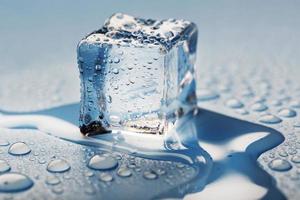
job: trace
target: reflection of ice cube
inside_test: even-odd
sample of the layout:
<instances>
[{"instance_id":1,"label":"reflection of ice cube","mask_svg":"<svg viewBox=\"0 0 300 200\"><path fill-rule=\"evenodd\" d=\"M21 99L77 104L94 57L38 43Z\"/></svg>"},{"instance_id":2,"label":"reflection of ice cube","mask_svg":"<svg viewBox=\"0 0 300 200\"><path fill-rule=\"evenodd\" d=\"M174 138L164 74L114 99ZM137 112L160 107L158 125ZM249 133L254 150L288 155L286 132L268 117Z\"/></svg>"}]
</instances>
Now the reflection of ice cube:
<instances>
[{"instance_id":1,"label":"reflection of ice cube","mask_svg":"<svg viewBox=\"0 0 300 200\"><path fill-rule=\"evenodd\" d=\"M81 132L85 134L101 133L114 128L146 133L164 133L176 119L187 112L196 105L194 66L197 38L197 29L194 23L183 20L171 19L160 21L136 18L123 14L118 14L111 15L102 28L90 34L80 41L78 48L78 62L81 80L81 101L80 122Z\"/></svg>"}]
</instances>

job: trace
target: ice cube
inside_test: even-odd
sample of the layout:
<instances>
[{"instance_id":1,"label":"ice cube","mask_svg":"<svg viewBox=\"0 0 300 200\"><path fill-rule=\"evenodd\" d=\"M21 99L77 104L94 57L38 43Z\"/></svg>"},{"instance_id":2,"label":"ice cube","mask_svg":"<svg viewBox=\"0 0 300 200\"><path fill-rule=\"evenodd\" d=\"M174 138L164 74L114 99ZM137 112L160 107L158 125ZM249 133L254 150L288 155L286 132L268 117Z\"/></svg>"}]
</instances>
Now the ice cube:
<instances>
[{"instance_id":1,"label":"ice cube","mask_svg":"<svg viewBox=\"0 0 300 200\"><path fill-rule=\"evenodd\" d=\"M170 19L159 21L151 19L136 18L125 14L118 13L113 15L107 20L102 28L89 34L79 42L77 51L81 82L81 96L80 129L83 134L89 134L104 133L114 129L119 129L143 133L164 134L171 128L178 118L188 112L196 106L196 86L194 76L194 68L197 40L197 29L195 24L185 20Z\"/></svg>"}]
</instances>

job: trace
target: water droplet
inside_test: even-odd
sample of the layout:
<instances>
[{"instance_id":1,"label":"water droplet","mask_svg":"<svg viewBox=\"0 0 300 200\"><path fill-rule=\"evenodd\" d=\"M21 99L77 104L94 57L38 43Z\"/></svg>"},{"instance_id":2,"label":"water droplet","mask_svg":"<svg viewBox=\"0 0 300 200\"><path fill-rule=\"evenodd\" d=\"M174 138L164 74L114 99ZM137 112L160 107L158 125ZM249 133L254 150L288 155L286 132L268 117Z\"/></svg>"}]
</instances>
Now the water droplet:
<instances>
[{"instance_id":1,"label":"water droplet","mask_svg":"<svg viewBox=\"0 0 300 200\"><path fill-rule=\"evenodd\" d=\"M177 168L181 169L185 167L186 166L182 163L177 163L176 166Z\"/></svg>"},{"instance_id":2,"label":"water droplet","mask_svg":"<svg viewBox=\"0 0 300 200\"><path fill-rule=\"evenodd\" d=\"M23 191L28 189L32 187L34 183L33 182L30 178L25 175L17 173L7 173L0 175L0 192L14 192Z\"/></svg>"},{"instance_id":3,"label":"water droplet","mask_svg":"<svg viewBox=\"0 0 300 200\"><path fill-rule=\"evenodd\" d=\"M115 63L119 63L120 61L120 59L116 57L115 57L113 61Z\"/></svg>"},{"instance_id":4,"label":"water droplet","mask_svg":"<svg viewBox=\"0 0 300 200\"><path fill-rule=\"evenodd\" d=\"M89 177L95 176L93 175L95 174L91 171L85 171L84 174L84 176Z\"/></svg>"},{"instance_id":5,"label":"water droplet","mask_svg":"<svg viewBox=\"0 0 300 200\"><path fill-rule=\"evenodd\" d=\"M118 164L118 162L114 157L110 156L111 157L100 155L94 155L90 160L88 164L88 168L89 167L96 170L108 170L116 168Z\"/></svg>"},{"instance_id":6,"label":"water droplet","mask_svg":"<svg viewBox=\"0 0 300 200\"><path fill-rule=\"evenodd\" d=\"M146 179L151 180L157 179L157 177L158 177L156 173L152 171L146 171L143 173L143 177Z\"/></svg>"},{"instance_id":7,"label":"water droplet","mask_svg":"<svg viewBox=\"0 0 300 200\"><path fill-rule=\"evenodd\" d=\"M50 161L47 167L47 169L49 172L56 173L60 173L68 171L71 167L68 162L62 159L58 159Z\"/></svg>"},{"instance_id":8,"label":"water droplet","mask_svg":"<svg viewBox=\"0 0 300 200\"><path fill-rule=\"evenodd\" d=\"M269 124L276 124L281 122L282 120L278 117L275 116L271 114L267 114L265 115L264 115L259 118L259 122Z\"/></svg>"},{"instance_id":9,"label":"water droplet","mask_svg":"<svg viewBox=\"0 0 300 200\"><path fill-rule=\"evenodd\" d=\"M111 124L116 126L120 125L121 121L120 117L116 115L110 115L109 118L109 120Z\"/></svg>"},{"instance_id":10,"label":"water droplet","mask_svg":"<svg viewBox=\"0 0 300 200\"><path fill-rule=\"evenodd\" d=\"M225 106L227 106L234 109L238 108L242 108L244 106L243 103L236 99L231 99L227 100L225 104L227 105Z\"/></svg>"},{"instance_id":11,"label":"water droplet","mask_svg":"<svg viewBox=\"0 0 300 200\"><path fill-rule=\"evenodd\" d=\"M9 153L12 155L16 155L17 156L21 155L25 155L31 152L31 150L26 143L22 142L17 142L13 144L12 144L9 149L8 152Z\"/></svg>"},{"instance_id":12,"label":"water droplet","mask_svg":"<svg viewBox=\"0 0 300 200\"><path fill-rule=\"evenodd\" d=\"M62 186L58 185L60 186L57 186L52 188L52 192L56 194L62 194L64 192L64 188L63 190Z\"/></svg>"},{"instance_id":13,"label":"water droplet","mask_svg":"<svg viewBox=\"0 0 300 200\"><path fill-rule=\"evenodd\" d=\"M266 110L269 108L267 106L262 103L256 103L252 105L251 108L253 111L261 112Z\"/></svg>"},{"instance_id":14,"label":"water droplet","mask_svg":"<svg viewBox=\"0 0 300 200\"><path fill-rule=\"evenodd\" d=\"M210 90L204 89L200 89L202 90L198 90L197 93L197 97L198 101L208 101L213 100L219 98L219 95L216 93Z\"/></svg>"},{"instance_id":15,"label":"water droplet","mask_svg":"<svg viewBox=\"0 0 300 200\"><path fill-rule=\"evenodd\" d=\"M118 175L122 177L128 177L132 175L132 174L131 170L126 167L127 166L123 166L119 168L117 172Z\"/></svg>"},{"instance_id":16,"label":"water droplet","mask_svg":"<svg viewBox=\"0 0 300 200\"><path fill-rule=\"evenodd\" d=\"M111 71L115 74L119 74L119 70L116 68L115 68Z\"/></svg>"},{"instance_id":17,"label":"water droplet","mask_svg":"<svg viewBox=\"0 0 300 200\"><path fill-rule=\"evenodd\" d=\"M300 108L300 101L296 100L295 100L291 102L290 105L292 108Z\"/></svg>"},{"instance_id":18,"label":"water droplet","mask_svg":"<svg viewBox=\"0 0 300 200\"><path fill-rule=\"evenodd\" d=\"M3 173L9 171L11 168L9 164L4 160L0 160L0 173Z\"/></svg>"},{"instance_id":19,"label":"water droplet","mask_svg":"<svg viewBox=\"0 0 300 200\"><path fill-rule=\"evenodd\" d=\"M296 111L295 111L291 109L286 108L279 110L278 115L281 117L289 118L294 117L297 115Z\"/></svg>"},{"instance_id":20,"label":"water droplet","mask_svg":"<svg viewBox=\"0 0 300 200\"><path fill-rule=\"evenodd\" d=\"M0 146L8 146L10 144L7 140L1 139L0 140Z\"/></svg>"},{"instance_id":21,"label":"water droplet","mask_svg":"<svg viewBox=\"0 0 300 200\"><path fill-rule=\"evenodd\" d=\"M84 190L85 194L92 195L96 194L96 190L92 187L86 187Z\"/></svg>"},{"instance_id":22,"label":"water droplet","mask_svg":"<svg viewBox=\"0 0 300 200\"><path fill-rule=\"evenodd\" d=\"M292 166L287 160L279 158L277 158L275 159L270 162L269 162L268 166L273 170L278 171L287 171L291 169L292 167Z\"/></svg>"},{"instance_id":23,"label":"water droplet","mask_svg":"<svg viewBox=\"0 0 300 200\"><path fill-rule=\"evenodd\" d=\"M246 115L250 113L246 110L242 108L241 109L236 109L236 111L235 109L236 113L243 115Z\"/></svg>"},{"instance_id":24,"label":"water droplet","mask_svg":"<svg viewBox=\"0 0 300 200\"><path fill-rule=\"evenodd\" d=\"M103 172L105 173L100 173L99 176L99 180L103 181L104 182L109 182L113 181L113 178L111 174L107 173Z\"/></svg>"},{"instance_id":25,"label":"water droplet","mask_svg":"<svg viewBox=\"0 0 300 200\"><path fill-rule=\"evenodd\" d=\"M160 168L159 168L155 170L156 172L156 174L161 175L167 174L166 173L166 171L164 169Z\"/></svg>"},{"instance_id":26,"label":"water droplet","mask_svg":"<svg viewBox=\"0 0 300 200\"><path fill-rule=\"evenodd\" d=\"M295 128L300 128L300 122L295 122L294 125Z\"/></svg>"},{"instance_id":27,"label":"water droplet","mask_svg":"<svg viewBox=\"0 0 300 200\"><path fill-rule=\"evenodd\" d=\"M270 102L271 105L276 106L281 106L282 105L281 101L277 100L274 100Z\"/></svg>"},{"instance_id":28,"label":"water droplet","mask_svg":"<svg viewBox=\"0 0 300 200\"><path fill-rule=\"evenodd\" d=\"M300 163L300 155L294 155L291 159L292 162L296 163Z\"/></svg>"},{"instance_id":29,"label":"water droplet","mask_svg":"<svg viewBox=\"0 0 300 200\"><path fill-rule=\"evenodd\" d=\"M56 185L60 183L59 177L58 179L56 176L47 176L45 182L46 184L51 185Z\"/></svg>"}]
</instances>

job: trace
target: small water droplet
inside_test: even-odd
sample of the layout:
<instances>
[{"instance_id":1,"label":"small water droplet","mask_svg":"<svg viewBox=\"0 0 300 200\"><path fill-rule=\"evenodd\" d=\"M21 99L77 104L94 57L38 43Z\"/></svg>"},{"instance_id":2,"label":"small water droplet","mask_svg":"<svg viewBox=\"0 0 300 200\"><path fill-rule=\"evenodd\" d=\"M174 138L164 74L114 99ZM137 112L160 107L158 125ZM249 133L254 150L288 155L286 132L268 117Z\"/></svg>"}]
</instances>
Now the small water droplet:
<instances>
[{"instance_id":1,"label":"small water droplet","mask_svg":"<svg viewBox=\"0 0 300 200\"><path fill-rule=\"evenodd\" d=\"M113 178L111 174L107 173L103 172L105 173L100 173L99 176L99 180L103 181L104 182L109 182L113 181Z\"/></svg>"},{"instance_id":2,"label":"small water droplet","mask_svg":"<svg viewBox=\"0 0 300 200\"><path fill-rule=\"evenodd\" d=\"M17 173L7 173L0 175L0 192L17 192L26 190L32 187L34 183L30 178L25 175Z\"/></svg>"},{"instance_id":3,"label":"small water droplet","mask_svg":"<svg viewBox=\"0 0 300 200\"><path fill-rule=\"evenodd\" d=\"M216 93L210 90L206 89L200 89L202 90L198 90L197 93L197 100L200 101L208 101L213 100L219 98L219 95Z\"/></svg>"},{"instance_id":4,"label":"small water droplet","mask_svg":"<svg viewBox=\"0 0 300 200\"><path fill-rule=\"evenodd\" d=\"M239 109L236 109L235 112L242 115L246 115L250 113L246 110L242 108Z\"/></svg>"},{"instance_id":5,"label":"small water droplet","mask_svg":"<svg viewBox=\"0 0 300 200\"><path fill-rule=\"evenodd\" d=\"M115 57L113 61L115 63L119 63L120 61L120 59L116 57Z\"/></svg>"},{"instance_id":6,"label":"small water droplet","mask_svg":"<svg viewBox=\"0 0 300 200\"><path fill-rule=\"evenodd\" d=\"M18 156L21 155L25 155L31 152L31 150L27 144L23 142L17 142L13 144L12 144L9 149L8 152L9 154Z\"/></svg>"},{"instance_id":7,"label":"small water droplet","mask_svg":"<svg viewBox=\"0 0 300 200\"><path fill-rule=\"evenodd\" d=\"M294 155L291 159L292 162L296 163L300 163L300 155Z\"/></svg>"},{"instance_id":8,"label":"small water droplet","mask_svg":"<svg viewBox=\"0 0 300 200\"><path fill-rule=\"evenodd\" d=\"M300 101L296 100L295 100L291 102L290 105L292 108L300 108Z\"/></svg>"},{"instance_id":9,"label":"small water droplet","mask_svg":"<svg viewBox=\"0 0 300 200\"><path fill-rule=\"evenodd\" d=\"M176 166L177 168L181 169L185 167L186 166L182 163L177 163Z\"/></svg>"},{"instance_id":10,"label":"small water droplet","mask_svg":"<svg viewBox=\"0 0 300 200\"><path fill-rule=\"evenodd\" d=\"M166 171L164 169L160 168L159 168L155 170L158 175L162 175L166 174Z\"/></svg>"},{"instance_id":11,"label":"small water droplet","mask_svg":"<svg viewBox=\"0 0 300 200\"><path fill-rule=\"evenodd\" d=\"M251 108L253 111L261 112L266 110L269 108L267 106L262 103L256 103L252 105Z\"/></svg>"},{"instance_id":12,"label":"small water droplet","mask_svg":"<svg viewBox=\"0 0 300 200\"><path fill-rule=\"evenodd\" d=\"M281 117L289 118L294 117L297 115L296 111L295 111L291 109L286 108L279 110L278 115Z\"/></svg>"},{"instance_id":13,"label":"small water droplet","mask_svg":"<svg viewBox=\"0 0 300 200\"><path fill-rule=\"evenodd\" d=\"M9 171L11 168L9 164L4 160L0 160L0 173L3 173Z\"/></svg>"},{"instance_id":14,"label":"small water droplet","mask_svg":"<svg viewBox=\"0 0 300 200\"><path fill-rule=\"evenodd\" d=\"M58 179L56 176L47 176L45 182L46 184L51 185L56 185L60 183L59 177Z\"/></svg>"},{"instance_id":15,"label":"small water droplet","mask_svg":"<svg viewBox=\"0 0 300 200\"><path fill-rule=\"evenodd\" d=\"M282 120L278 117L275 116L271 114L267 114L265 115L264 115L259 118L259 122L269 124L276 124L281 122Z\"/></svg>"},{"instance_id":16,"label":"small water droplet","mask_svg":"<svg viewBox=\"0 0 300 200\"><path fill-rule=\"evenodd\" d=\"M71 167L68 162L62 159L56 159L51 161L50 161L47 167L47 169L49 172L56 173L60 173L68 171Z\"/></svg>"},{"instance_id":17,"label":"small water droplet","mask_svg":"<svg viewBox=\"0 0 300 200\"><path fill-rule=\"evenodd\" d=\"M93 175L95 174L91 171L85 171L84 174L84 176L89 177L95 176Z\"/></svg>"},{"instance_id":18,"label":"small water droplet","mask_svg":"<svg viewBox=\"0 0 300 200\"><path fill-rule=\"evenodd\" d=\"M119 168L117 172L117 176L118 175L122 177L128 177L132 175L132 174L131 170L126 167L127 166L123 166Z\"/></svg>"},{"instance_id":19,"label":"small water droplet","mask_svg":"<svg viewBox=\"0 0 300 200\"><path fill-rule=\"evenodd\" d=\"M300 122L295 122L294 125L295 128L300 128Z\"/></svg>"},{"instance_id":20,"label":"small water droplet","mask_svg":"<svg viewBox=\"0 0 300 200\"><path fill-rule=\"evenodd\" d=\"M53 187L51 191L56 194L62 194L64 191L63 187L60 185L58 186Z\"/></svg>"},{"instance_id":21,"label":"small water droplet","mask_svg":"<svg viewBox=\"0 0 300 200\"><path fill-rule=\"evenodd\" d=\"M115 158L111 156L95 155L90 160L88 164L88 168L89 167L96 170L108 170L116 168L118 164L118 162Z\"/></svg>"},{"instance_id":22,"label":"small water droplet","mask_svg":"<svg viewBox=\"0 0 300 200\"><path fill-rule=\"evenodd\" d=\"M291 169L292 167L292 166L287 160L279 158L277 158L275 159L270 162L269 162L268 166L273 170L278 171L287 171Z\"/></svg>"},{"instance_id":23,"label":"small water droplet","mask_svg":"<svg viewBox=\"0 0 300 200\"><path fill-rule=\"evenodd\" d=\"M84 190L85 194L92 195L96 194L96 190L92 187L86 187Z\"/></svg>"},{"instance_id":24,"label":"small water droplet","mask_svg":"<svg viewBox=\"0 0 300 200\"><path fill-rule=\"evenodd\" d=\"M143 177L146 179L151 180L157 179L157 177L158 177L156 173L152 171L146 171L143 173Z\"/></svg>"},{"instance_id":25,"label":"small water droplet","mask_svg":"<svg viewBox=\"0 0 300 200\"><path fill-rule=\"evenodd\" d=\"M244 106L243 103L236 99L231 99L227 100L225 104L227 105L225 106L227 106L234 109L238 108L242 108Z\"/></svg>"},{"instance_id":26,"label":"small water droplet","mask_svg":"<svg viewBox=\"0 0 300 200\"><path fill-rule=\"evenodd\" d=\"M120 125L121 121L120 117L116 115L110 115L109 118L109 120L111 124L116 126Z\"/></svg>"},{"instance_id":27,"label":"small water droplet","mask_svg":"<svg viewBox=\"0 0 300 200\"><path fill-rule=\"evenodd\" d=\"M0 146L8 146L10 144L7 140L3 139L0 139Z\"/></svg>"},{"instance_id":28,"label":"small water droplet","mask_svg":"<svg viewBox=\"0 0 300 200\"><path fill-rule=\"evenodd\" d=\"M119 74L119 70L116 68L115 68L111 71L115 74Z\"/></svg>"}]
</instances>

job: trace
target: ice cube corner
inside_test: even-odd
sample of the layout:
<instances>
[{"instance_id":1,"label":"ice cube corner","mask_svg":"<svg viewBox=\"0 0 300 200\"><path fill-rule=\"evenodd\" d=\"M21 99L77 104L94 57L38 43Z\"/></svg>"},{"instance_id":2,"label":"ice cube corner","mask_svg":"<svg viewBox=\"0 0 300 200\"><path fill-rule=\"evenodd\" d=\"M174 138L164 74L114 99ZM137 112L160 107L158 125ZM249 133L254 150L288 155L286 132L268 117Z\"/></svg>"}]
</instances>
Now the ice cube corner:
<instances>
[{"instance_id":1,"label":"ice cube corner","mask_svg":"<svg viewBox=\"0 0 300 200\"><path fill-rule=\"evenodd\" d=\"M178 118L196 107L196 86L194 74L194 69L197 41L197 28L195 24L185 20L168 19L159 21L158 20L137 18L124 14L118 13L111 16L100 29L89 34L80 41L77 48L77 57L81 83L81 103L79 124L81 132L86 135L104 133L114 129L118 129L144 133L164 134L172 127Z\"/></svg>"}]
</instances>

